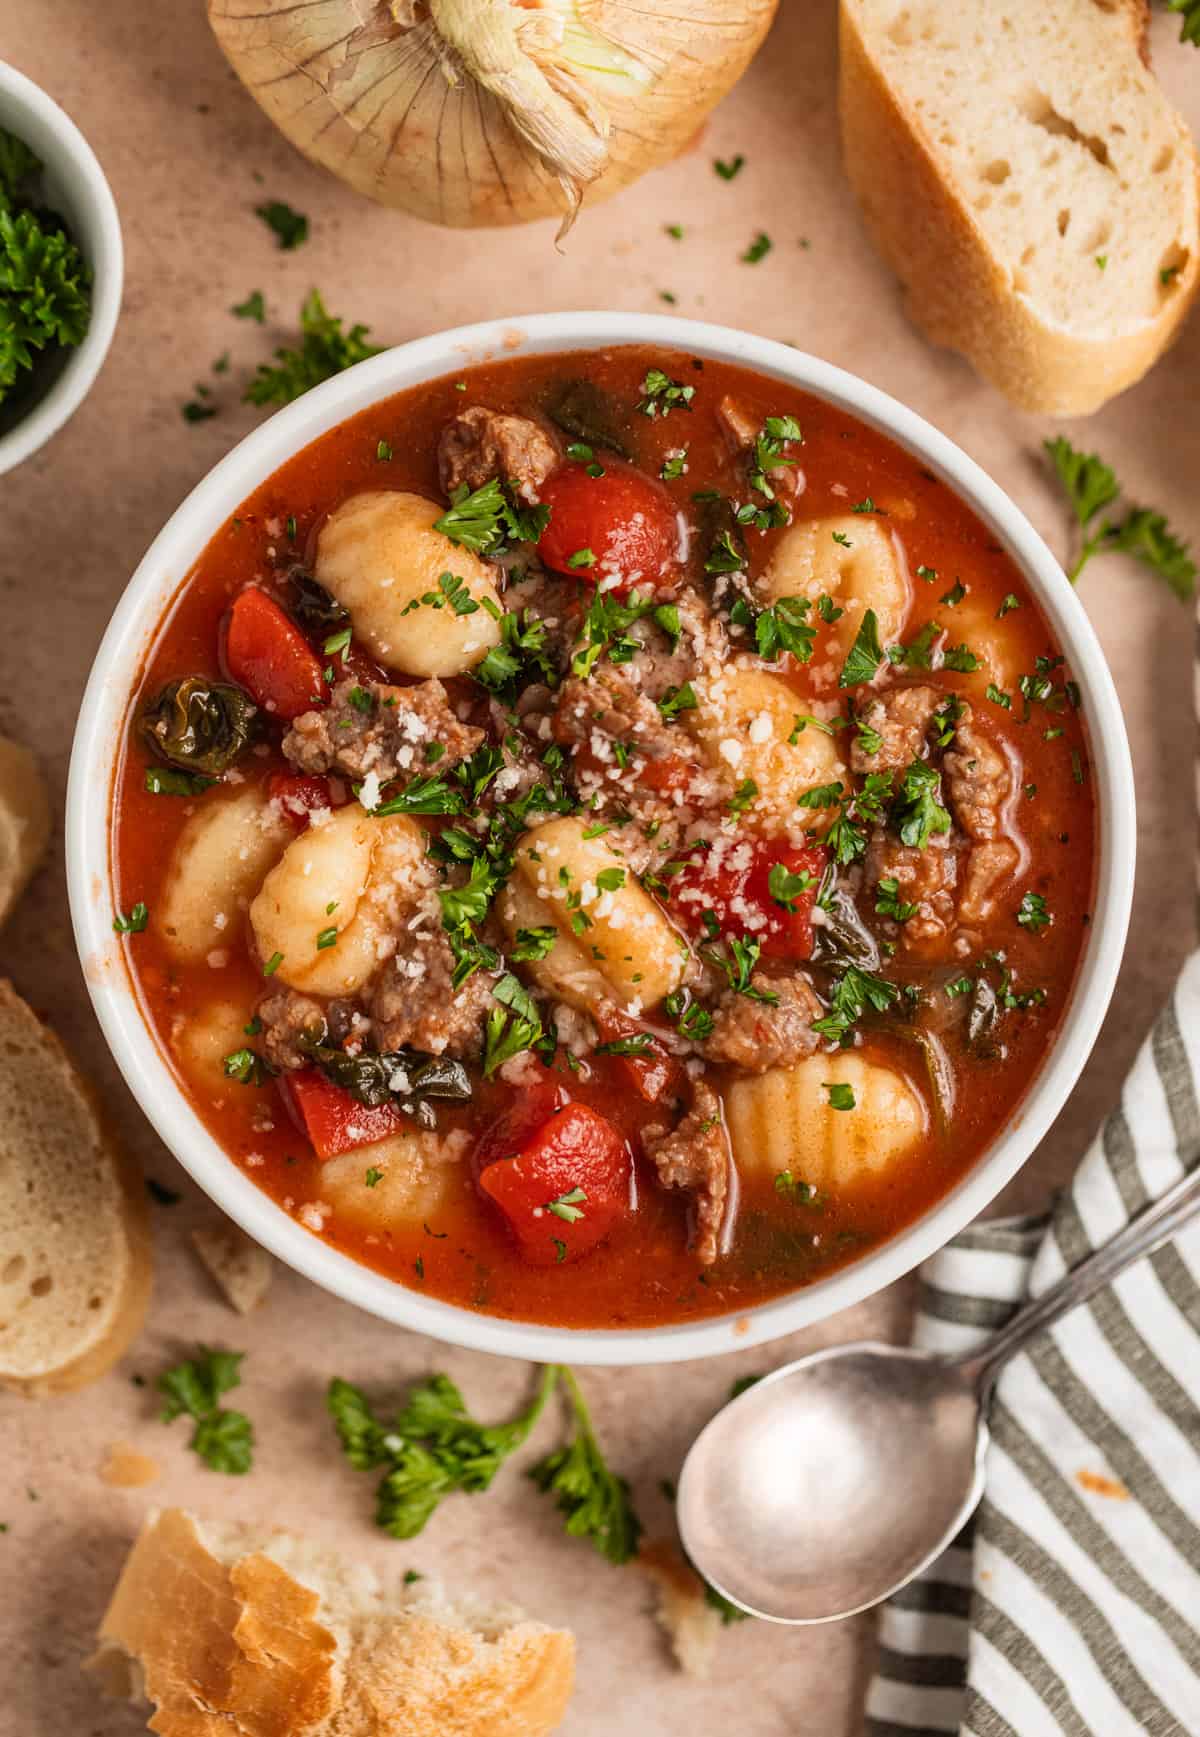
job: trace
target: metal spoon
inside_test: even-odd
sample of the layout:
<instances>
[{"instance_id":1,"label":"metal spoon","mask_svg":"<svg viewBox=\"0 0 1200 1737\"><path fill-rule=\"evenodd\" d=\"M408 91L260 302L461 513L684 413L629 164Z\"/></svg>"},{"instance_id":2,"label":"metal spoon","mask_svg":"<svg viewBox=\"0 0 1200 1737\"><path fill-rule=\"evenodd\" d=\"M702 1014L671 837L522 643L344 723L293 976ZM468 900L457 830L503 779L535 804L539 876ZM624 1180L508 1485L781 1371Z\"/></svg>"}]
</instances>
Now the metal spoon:
<instances>
[{"instance_id":1,"label":"metal spoon","mask_svg":"<svg viewBox=\"0 0 1200 1737\"><path fill-rule=\"evenodd\" d=\"M866 1341L818 1351L768 1375L721 1410L702 1431L687 1456L678 1485L678 1520L684 1549L700 1573L729 1600L752 1615L782 1623L811 1625L869 1609L909 1582L949 1544L979 1502L989 1435L985 1412L998 1371L1031 1338L1088 1298L1131 1264L1158 1249L1200 1210L1200 1170L1184 1177L1106 1244L1017 1314L1004 1329L968 1357L954 1358Z\"/></svg>"}]
</instances>

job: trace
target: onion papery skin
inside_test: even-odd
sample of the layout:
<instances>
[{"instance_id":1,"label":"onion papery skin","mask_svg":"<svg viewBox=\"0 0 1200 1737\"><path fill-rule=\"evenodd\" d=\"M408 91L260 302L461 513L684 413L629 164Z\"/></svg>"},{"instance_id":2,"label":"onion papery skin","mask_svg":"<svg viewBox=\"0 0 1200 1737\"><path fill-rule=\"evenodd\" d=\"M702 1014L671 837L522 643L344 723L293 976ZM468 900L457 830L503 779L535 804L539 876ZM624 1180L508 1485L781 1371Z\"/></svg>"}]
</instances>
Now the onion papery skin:
<instances>
[{"instance_id":1,"label":"onion papery skin","mask_svg":"<svg viewBox=\"0 0 1200 1737\"><path fill-rule=\"evenodd\" d=\"M361 193L383 204L450 227L502 226L558 215L567 228L580 204L606 197L679 154L746 68L770 27L778 0L450 0L207 0L210 22L223 52L259 106L301 152Z\"/></svg>"}]
</instances>

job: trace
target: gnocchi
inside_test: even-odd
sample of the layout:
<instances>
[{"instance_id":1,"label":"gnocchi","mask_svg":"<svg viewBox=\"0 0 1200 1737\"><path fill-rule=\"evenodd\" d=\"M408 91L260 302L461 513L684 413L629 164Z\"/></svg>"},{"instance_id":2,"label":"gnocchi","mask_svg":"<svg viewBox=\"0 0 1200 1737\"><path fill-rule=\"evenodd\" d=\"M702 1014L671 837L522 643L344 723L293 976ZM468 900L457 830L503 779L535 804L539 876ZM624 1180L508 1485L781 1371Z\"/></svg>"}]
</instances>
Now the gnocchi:
<instances>
[{"instance_id":1,"label":"gnocchi","mask_svg":"<svg viewBox=\"0 0 1200 1737\"><path fill-rule=\"evenodd\" d=\"M739 784L748 779L758 787L747 813L758 830L775 834L796 826L806 830L819 829L823 823L821 811L797 810L798 799L812 787L835 782L846 773L833 738L817 728L795 729L798 714L804 709L796 691L778 677L750 665L728 664L703 685L697 708L684 714L685 722L699 740L710 763Z\"/></svg>"},{"instance_id":2,"label":"gnocchi","mask_svg":"<svg viewBox=\"0 0 1200 1737\"><path fill-rule=\"evenodd\" d=\"M912 590L904 557L893 535L880 521L864 513L798 522L785 532L759 585L770 602L789 595L816 599L824 592L844 611L837 621L822 630L817 646L842 663L851 648L866 609L874 609L882 645L900 640L912 600Z\"/></svg>"},{"instance_id":3,"label":"gnocchi","mask_svg":"<svg viewBox=\"0 0 1200 1737\"><path fill-rule=\"evenodd\" d=\"M312 993L333 996L350 994L362 987L394 948L400 917L417 899L429 880L423 828L408 816L375 817L355 804L333 811L328 820L296 837L267 875L250 908L250 922L261 961L279 960L274 972L283 984Z\"/></svg>"},{"instance_id":4,"label":"gnocchi","mask_svg":"<svg viewBox=\"0 0 1200 1737\"><path fill-rule=\"evenodd\" d=\"M219 1001L206 1006L198 1013L181 1015L171 1034L171 1050L181 1071L201 1090L209 1095L229 1084L224 1075L224 1058L246 1045L246 1012L233 1002Z\"/></svg>"},{"instance_id":5,"label":"gnocchi","mask_svg":"<svg viewBox=\"0 0 1200 1737\"><path fill-rule=\"evenodd\" d=\"M725 1091L725 1113L733 1154L742 1174L787 1172L824 1192L840 1192L879 1177L917 1145L927 1133L928 1117L924 1099L901 1074L854 1053L809 1056L790 1067L736 1079ZM854 1096L854 1108L840 1111L830 1104L829 1085L849 1086Z\"/></svg>"},{"instance_id":6,"label":"gnocchi","mask_svg":"<svg viewBox=\"0 0 1200 1737\"><path fill-rule=\"evenodd\" d=\"M585 1011L614 996L627 1007L652 1007L682 983L690 957L687 943L602 837L587 839L584 822L572 817L553 820L523 836L516 850L516 872L501 902L501 916L514 936L517 928L553 924L560 933L549 955L529 965L539 982L560 998Z\"/></svg>"},{"instance_id":7,"label":"gnocchi","mask_svg":"<svg viewBox=\"0 0 1200 1737\"><path fill-rule=\"evenodd\" d=\"M413 1128L357 1148L324 1162L319 1183L322 1198L335 1209L341 1221L382 1234L401 1223L430 1223L451 1196L460 1168L449 1137Z\"/></svg>"},{"instance_id":8,"label":"gnocchi","mask_svg":"<svg viewBox=\"0 0 1200 1737\"><path fill-rule=\"evenodd\" d=\"M247 788L227 799L211 791L188 820L175 845L162 893L151 916L175 960L198 963L215 950L241 945L243 914L258 885L294 835L292 826L262 788Z\"/></svg>"},{"instance_id":9,"label":"gnocchi","mask_svg":"<svg viewBox=\"0 0 1200 1737\"><path fill-rule=\"evenodd\" d=\"M315 565L316 579L352 614L355 632L376 658L388 668L419 677L445 677L466 673L500 641L498 618L503 609L489 567L476 556L434 528L444 509L435 503L406 491L374 491L354 496L331 513L320 534ZM445 601L442 607L418 604L424 595L442 596L438 581L447 574L462 579L476 607L467 613Z\"/></svg>"}]
</instances>

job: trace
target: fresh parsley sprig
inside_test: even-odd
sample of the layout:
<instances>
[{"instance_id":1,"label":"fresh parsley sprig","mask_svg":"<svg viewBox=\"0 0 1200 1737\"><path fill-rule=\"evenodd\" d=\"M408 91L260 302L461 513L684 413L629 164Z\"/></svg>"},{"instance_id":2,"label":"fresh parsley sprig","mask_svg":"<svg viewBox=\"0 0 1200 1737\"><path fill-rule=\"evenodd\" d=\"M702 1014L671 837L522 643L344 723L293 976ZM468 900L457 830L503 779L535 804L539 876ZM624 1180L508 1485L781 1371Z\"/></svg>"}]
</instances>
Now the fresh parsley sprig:
<instances>
[{"instance_id":1,"label":"fresh parsley sprig","mask_svg":"<svg viewBox=\"0 0 1200 1737\"><path fill-rule=\"evenodd\" d=\"M217 1350L200 1345L195 1358L181 1362L160 1375L156 1384L165 1401L160 1417L166 1424L185 1414L196 1420L189 1447L214 1471L232 1475L245 1475L252 1465L254 1446L253 1427L248 1417L240 1411L222 1408L219 1402L224 1394L240 1386L240 1366L245 1353Z\"/></svg>"},{"instance_id":2,"label":"fresh parsley sprig","mask_svg":"<svg viewBox=\"0 0 1200 1737\"><path fill-rule=\"evenodd\" d=\"M298 348L280 348L275 351L275 365L261 364L245 389L244 400L257 405L284 404L294 401L314 386L360 362L380 353L379 347L367 343L368 327L357 323L344 333L341 319L328 312L318 291L314 288L305 299L300 312L301 341Z\"/></svg>"},{"instance_id":3,"label":"fresh parsley sprig","mask_svg":"<svg viewBox=\"0 0 1200 1737\"><path fill-rule=\"evenodd\" d=\"M1126 552L1164 580L1176 596L1187 602L1194 594L1197 570L1188 545L1173 534L1164 515L1146 507L1132 507L1119 519L1105 517L1095 529L1096 517L1118 500L1123 492L1114 472L1096 453L1081 453L1061 435L1043 444L1083 534L1077 557L1067 575L1074 584L1094 554Z\"/></svg>"},{"instance_id":4,"label":"fresh parsley sprig","mask_svg":"<svg viewBox=\"0 0 1200 1737\"><path fill-rule=\"evenodd\" d=\"M587 1538L601 1555L615 1565L622 1565L636 1554L642 1527L632 1504L628 1483L609 1469L596 1436L587 1405L572 1370L559 1365L559 1374L571 1408L575 1430L573 1439L535 1464L528 1474L542 1492L554 1495L569 1536Z\"/></svg>"}]
</instances>

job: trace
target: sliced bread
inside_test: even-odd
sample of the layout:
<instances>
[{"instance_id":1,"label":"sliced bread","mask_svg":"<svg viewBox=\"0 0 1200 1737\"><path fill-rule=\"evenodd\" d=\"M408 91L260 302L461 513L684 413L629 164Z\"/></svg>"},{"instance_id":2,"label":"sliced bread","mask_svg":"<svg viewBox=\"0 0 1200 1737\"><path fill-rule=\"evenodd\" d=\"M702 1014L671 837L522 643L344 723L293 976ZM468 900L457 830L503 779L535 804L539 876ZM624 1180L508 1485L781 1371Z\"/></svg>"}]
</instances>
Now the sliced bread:
<instances>
[{"instance_id":1,"label":"sliced bread","mask_svg":"<svg viewBox=\"0 0 1200 1737\"><path fill-rule=\"evenodd\" d=\"M91 1091L52 1032L40 1022L7 982L0 981L0 1385L33 1396L68 1390L98 1377L123 1353L141 1324L149 1294L151 1270L147 1207L140 1174L110 1138Z\"/></svg>"},{"instance_id":2,"label":"sliced bread","mask_svg":"<svg viewBox=\"0 0 1200 1737\"><path fill-rule=\"evenodd\" d=\"M19 743L0 736L0 924L5 920L43 857L49 840L51 825L50 803L45 784L32 753Z\"/></svg>"},{"instance_id":3,"label":"sliced bread","mask_svg":"<svg viewBox=\"0 0 1200 1737\"><path fill-rule=\"evenodd\" d=\"M179 1509L151 1514L127 1560L100 1629L99 1647L87 1668L108 1694L154 1705L150 1728L162 1737L424 1737L540 1737L559 1726L574 1684L574 1644L571 1634L525 1619L517 1609L446 1596L434 1581L382 1584L373 1572L290 1534L199 1521Z\"/></svg>"},{"instance_id":4,"label":"sliced bread","mask_svg":"<svg viewBox=\"0 0 1200 1737\"><path fill-rule=\"evenodd\" d=\"M840 110L846 167L874 242L903 282L909 315L933 341L961 351L986 378L1024 409L1067 415L1089 413L1142 376L1173 339L1200 285L1197 153L1186 127L1164 96L1144 59L1145 0L840 0Z\"/></svg>"}]
</instances>

